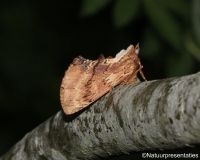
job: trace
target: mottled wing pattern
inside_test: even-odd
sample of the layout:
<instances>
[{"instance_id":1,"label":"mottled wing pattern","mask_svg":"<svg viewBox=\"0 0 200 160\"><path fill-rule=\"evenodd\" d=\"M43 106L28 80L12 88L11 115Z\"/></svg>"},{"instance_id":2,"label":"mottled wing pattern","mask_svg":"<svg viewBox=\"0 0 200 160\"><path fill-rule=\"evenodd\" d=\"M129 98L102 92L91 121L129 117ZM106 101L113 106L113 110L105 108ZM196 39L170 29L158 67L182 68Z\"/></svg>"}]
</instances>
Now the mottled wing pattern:
<instances>
[{"instance_id":1,"label":"mottled wing pattern","mask_svg":"<svg viewBox=\"0 0 200 160\"><path fill-rule=\"evenodd\" d=\"M114 87L120 84L127 84L136 82L137 76L138 71L141 71L142 66L138 57L136 53L136 49L132 44L126 49L128 50L123 50L118 53L115 58L105 58L102 56L98 59L93 61L85 59L82 57L78 57L74 59L74 60L67 70L61 84L60 94L61 104L65 114L72 114L79 111L98 99L108 92Z\"/></svg>"}]
</instances>

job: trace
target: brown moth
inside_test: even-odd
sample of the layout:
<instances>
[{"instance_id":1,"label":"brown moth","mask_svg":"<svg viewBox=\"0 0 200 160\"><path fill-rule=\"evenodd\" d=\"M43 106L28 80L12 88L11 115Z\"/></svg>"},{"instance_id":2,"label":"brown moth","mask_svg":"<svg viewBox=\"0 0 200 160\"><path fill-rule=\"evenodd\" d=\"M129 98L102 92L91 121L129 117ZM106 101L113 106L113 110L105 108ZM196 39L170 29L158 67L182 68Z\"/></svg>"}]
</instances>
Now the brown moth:
<instances>
[{"instance_id":1,"label":"brown moth","mask_svg":"<svg viewBox=\"0 0 200 160\"><path fill-rule=\"evenodd\" d=\"M139 45L135 46L131 45L125 50L121 50L113 59L112 57L104 58L102 55L99 59L95 60L89 60L84 58L80 56L74 59L66 71L61 85L60 92L60 98L62 107L65 114L72 114L79 111L98 99L108 92L114 87L120 84L125 84L136 83L137 79L137 74L139 71L143 79L145 78L141 70L143 68L138 57L139 49Z\"/></svg>"}]
</instances>

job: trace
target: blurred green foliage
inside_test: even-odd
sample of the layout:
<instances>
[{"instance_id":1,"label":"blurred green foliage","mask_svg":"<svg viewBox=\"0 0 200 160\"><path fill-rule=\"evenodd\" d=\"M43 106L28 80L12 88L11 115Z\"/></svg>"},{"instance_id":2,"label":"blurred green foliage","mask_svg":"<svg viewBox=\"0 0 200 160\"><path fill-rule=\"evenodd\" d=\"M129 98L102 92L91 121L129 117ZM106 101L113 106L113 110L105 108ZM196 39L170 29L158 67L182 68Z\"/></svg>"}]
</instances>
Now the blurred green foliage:
<instances>
[{"instance_id":1,"label":"blurred green foliage","mask_svg":"<svg viewBox=\"0 0 200 160\"><path fill-rule=\"evenodd\" d=\"M168 76L172 76L185 74L190 73L193 69L195 64L195 60L200 61L200 44L199 46L200 38L200 2L197 0L190 1L186 0L170 0L166 1L158 0L113 0L111 4L107 2L103 1L100 9L99 1L93 1L92 8L88 2L89 0L83 0L82 10L88 9L91 7L92 13L85 16L90 16L94 14L108 5L112 5L111 12L112 12L111 16L113 21L114 26L119 29L125 27L130 26L137 22L138 20L145 19L145 27L143 36L141 38L142 47L145 52L143 53L146 58L161 57L163 56L165 65L165 71ZM152 34L151 32L148 28L152 28ZM167 44L168 48L165 48ZM96 2L96 6L94 3Z\"/></svg>"},{"instance_id":2,"label":"blurred green foliage","mask_svg":"<svg viewBox=\"0 0 200 160\"><path fill-rule=\"evenodd\" d=\"M81 15L85 16L92 15L98 12L106 6L110 1L111 0L83 0L82 5L81 11Z\"/></svg>"},{"instance_id":3,"label":"blurred green foliage","mask_svg":"<svg viewBox=\"0 0 200 160\"><path fill-rule=\"evenodd\" d=\"M139 13L140 5L139 7L140 1L141 0L117 0L115 4L114 3L113 15L112 13L113 21L114 25L117 27L122 27L129 24L137 15Z\"/></svg>"},{"instance_id":4,"label":"blurred green foliage","mask_svg":"<svg viewBox=\"0 0 200 160\"><path fill-rule=\"evenodd\" d=\"M166 1L160 0L95 0L70 1L60 0L56 1L38 0L31 1L19 0L10 0L6 1L2 0L0 3L0 71L1 75L0 82L0 153L3 153L26 133L60 109L59 94L59 86L65 70L74 57L80 54L89 59L95 59L101 54L114 56L118 51L126 47L130 44L135 44L139 42L141 50L140 55L144 70L147 79L156 79L193 73L199 71L200 51L200 0L170 0Z\"/></svg>"}]
</instances>

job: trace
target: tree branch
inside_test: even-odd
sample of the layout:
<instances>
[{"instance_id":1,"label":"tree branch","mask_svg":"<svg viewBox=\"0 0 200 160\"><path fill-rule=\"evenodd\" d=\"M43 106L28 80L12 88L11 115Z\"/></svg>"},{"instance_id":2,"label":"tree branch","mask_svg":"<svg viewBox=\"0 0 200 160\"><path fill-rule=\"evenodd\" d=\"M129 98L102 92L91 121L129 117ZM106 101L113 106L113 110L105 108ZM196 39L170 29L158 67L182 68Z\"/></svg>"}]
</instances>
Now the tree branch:
<instances>
[{"instance_id":1,"label":"tree branch","mask_svg":"<svg viewBox=\"0 0 200 160\"><path fill-rule=\"evenodd\" d=\"M101 157L105 157L122 153L128 153L132 151L137 151L153 149L163 149L176 148L200 143L200 72L192 75L175 78L151 81L144 82L136 85L119 86L93 104L83 112L72 116L65 116L61 111L52 117L29 133L8 152L0 158L0 160L15 159L22 160L35 159L58 159L60 160L89 159Z\"/></svg>"}]
</instances>

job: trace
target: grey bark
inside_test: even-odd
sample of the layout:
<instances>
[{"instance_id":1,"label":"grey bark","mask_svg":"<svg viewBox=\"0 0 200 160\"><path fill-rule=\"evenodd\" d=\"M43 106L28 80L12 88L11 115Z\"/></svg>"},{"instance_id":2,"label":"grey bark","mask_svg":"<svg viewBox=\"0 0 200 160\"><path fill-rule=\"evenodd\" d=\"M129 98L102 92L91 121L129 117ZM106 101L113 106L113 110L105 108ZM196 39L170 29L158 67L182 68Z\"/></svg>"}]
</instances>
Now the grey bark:
<instances>
[{"instance_id":1,"label":"grey bark","mask_svg":"<svg viewBox=\"0 0 200 160\"><path fill-rule=\"evenodd\" d=\"M119 86L90 106L83 112L73 116L65 116L61 111L52 117L29 133L9 151L0 158L0 160L14 159L21 160L47 159L50 160L72 160L79 159L83 160L109 156L124 153L128 153L132 151L137 151L153 149L168 149L181 147L196 144L200 144L200 72L192 75L175 78L143 82L136 85Z\"/></svg>"}]
</instances>

